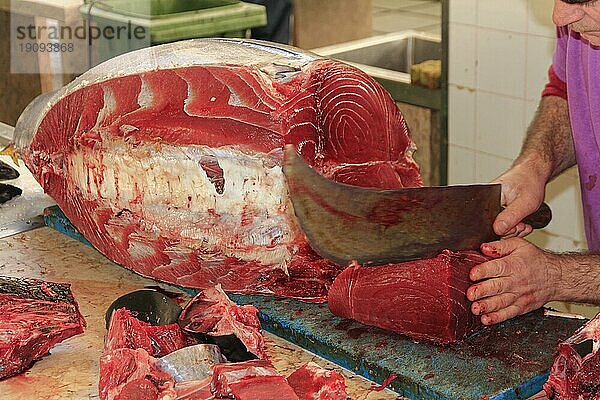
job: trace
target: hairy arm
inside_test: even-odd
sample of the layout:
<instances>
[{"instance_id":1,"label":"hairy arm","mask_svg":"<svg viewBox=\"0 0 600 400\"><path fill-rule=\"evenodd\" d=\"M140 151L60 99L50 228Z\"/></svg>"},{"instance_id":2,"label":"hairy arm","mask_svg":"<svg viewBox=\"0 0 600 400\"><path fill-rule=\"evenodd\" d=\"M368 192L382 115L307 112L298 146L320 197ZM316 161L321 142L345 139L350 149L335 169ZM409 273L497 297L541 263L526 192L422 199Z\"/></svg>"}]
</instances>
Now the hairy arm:
<instances>
[{"instance_id":1,"label":"hairy arm","mask_svg":"<svg viewBox=\"0 0 600 400\"><path fill-rule=\"evenodd\" d=\"M582 254L572 253L570 254L559 254L551 257L551 262L555 264L560 274L556 288L555 300L578 302L600 304L600 254Z\"/></svg>"},{"instance_id":2,"label":"hairy arm","mask_svg":"<svg viewBox=\"0 0 600 400\"><path fill-rule=\"evenodd\" d=\"M502 184L502 203L507 206L498 216L494 223L494 231L501 236L523 236L531 232L532 228L521 222L523 218L535 211L544 199L546 184L552 179L571 166L575 165L575 152L572 137L567 101L559 96L545 96L541 100L536 114L529 128L520 153L510 169L494 181Z\"/></svg>"},{"instance_id":3,"label":"hairy arm","mask_svg":"<svg viewBox=\"0 0 600 400\"><path fill-rule=\"evenodd\" d=\"M546 177L546 183L576 163L567 101L561 97L553 96L545 96L541 100L536 114L529 128L519 156L514 162L513 166L523 165L534 170L540 177Z\"/></svg>"}]
</instances>

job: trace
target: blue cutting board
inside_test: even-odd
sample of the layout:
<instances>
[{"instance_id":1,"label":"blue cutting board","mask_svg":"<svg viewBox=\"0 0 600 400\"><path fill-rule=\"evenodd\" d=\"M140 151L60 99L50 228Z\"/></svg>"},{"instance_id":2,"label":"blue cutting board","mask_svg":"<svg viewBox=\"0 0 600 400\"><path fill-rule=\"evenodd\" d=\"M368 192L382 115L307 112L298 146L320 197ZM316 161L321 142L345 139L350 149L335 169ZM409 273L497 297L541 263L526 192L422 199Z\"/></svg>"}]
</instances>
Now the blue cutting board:
<instances>
[{"instance_id":1,"label":"blue cutting board","mask_svg":"<svg viewBox=\"0 0 600 400\"><path fill-rule=\"evenodd\" d=\"M541 390L553 361L553 354L557 344L570 337L585 321L544 316L540 310L482 331L466 339L463 343L442 348L425 342L418 342L393 333L334 316L328 309L326 304L311 304L293 300L264 296L230 295L232 299L241 304L252 304L258 308L264 329L379 384L392 375L398 376L387 387L410 399L491 399L495 400L526 399ZM45 224L76 239L89 244L56 206L45 211ZM185 289L194 295L193 290Z\"/></svg>"}]
</instances>

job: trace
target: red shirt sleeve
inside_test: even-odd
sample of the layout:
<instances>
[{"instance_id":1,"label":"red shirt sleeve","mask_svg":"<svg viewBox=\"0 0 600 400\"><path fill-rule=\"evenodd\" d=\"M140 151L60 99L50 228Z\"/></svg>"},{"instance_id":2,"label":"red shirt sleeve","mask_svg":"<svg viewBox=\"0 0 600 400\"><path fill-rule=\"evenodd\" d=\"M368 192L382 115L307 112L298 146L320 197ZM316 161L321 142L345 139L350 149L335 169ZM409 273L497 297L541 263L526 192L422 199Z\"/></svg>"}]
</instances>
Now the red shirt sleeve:
<instances>
[{"instance_id":1,"label":"red shirt sleeve","mask_svg":"<svg viewBox=\"0 0 600 400\"><path fill-rule=\"evenodd\" d=\"M547 96L557 96L567 100L567 90L566 83L559 78L554 71L553 67L551 66L548 72L549 81L546 85L542 93L542 97Z\"/></svg>"}]
</instances>

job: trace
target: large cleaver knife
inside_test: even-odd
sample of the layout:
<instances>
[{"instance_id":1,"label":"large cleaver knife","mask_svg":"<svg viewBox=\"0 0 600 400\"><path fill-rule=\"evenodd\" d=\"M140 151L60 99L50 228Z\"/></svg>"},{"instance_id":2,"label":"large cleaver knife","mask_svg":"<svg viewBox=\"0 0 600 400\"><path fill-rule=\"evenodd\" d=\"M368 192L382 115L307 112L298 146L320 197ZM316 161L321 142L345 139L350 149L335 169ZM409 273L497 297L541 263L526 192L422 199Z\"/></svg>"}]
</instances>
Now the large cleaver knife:
<instances>
[{"instance_id":1,"label":"large cleaver knife","mask_svg":"<svg viewBox=\"0 0 600 400\"><path fill-rule=\"evenodd\" d=\"M343 266L354 259L361 264L377 265L433 257L445 249L457 250L478 249L480 244L497 239L492 227L493 222L501 210L501 184L489 184L410 188L394 190L367 189L339 183L327 179L308 166L297 153L293 145L285 145L283 168L295 213L301 227L313 249L323 257ZM551 218L551 212L545 202L535 213L526 218L525 222L538 229L547 225Z\"/></svg>"}]
</instances>

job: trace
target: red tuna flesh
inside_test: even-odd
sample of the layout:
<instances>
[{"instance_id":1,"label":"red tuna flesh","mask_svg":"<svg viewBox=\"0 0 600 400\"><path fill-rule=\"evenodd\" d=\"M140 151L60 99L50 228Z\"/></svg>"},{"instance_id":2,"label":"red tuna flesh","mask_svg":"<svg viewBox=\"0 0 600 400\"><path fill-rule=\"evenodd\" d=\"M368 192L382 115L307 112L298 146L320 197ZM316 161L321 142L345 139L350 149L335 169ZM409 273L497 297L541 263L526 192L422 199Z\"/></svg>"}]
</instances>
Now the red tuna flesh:
<instances>
[{"instance_id":1,"label":"red tuna flesh","mask_svg":"<svg viewBox=\"0 0 600 400\"><path fill-rule=\"evenodd\" d=\"M253 400L257 399L266 400L299 400L297 396L284 377L277 372L269 361L265 360L252 360L244 362L218 364L213 367L213 390L216 398L226 398L231 397L237 400Z\"/></svg>"},{"instance_id":2,"label":"red tuna flesh","mask_svg":"<svg viewBox=\"0 0 600 400\"><path fill-rule=\"evenodd\" d=\"M471 313L466 291L470 284L469 273L471 268L487 260L485 256L473 251L455 252L445 250L435 258L375 267L352 266L343 271L335 280L329 292L328 300L331 312L339 316L403 334L418 339L426 339L442 344L450 343L461 339L481 326L478 318Z\"/></svg>"},{"instance_id":3,"label":"red tuna flesh","mask_svg":"<svg viewBox=\"0 0 600 400\"><path fill-rule=\"evenodd\" d=\"M261 333L261 326L257 315L258 311L255 307L250 305L240 306L230 300L220 287L216 287L204 290L188 303L180 315L180 322L186 332L201 333L211 336L219 336L234 335L239 339L249 352L260 358L266 358L264 339Z\"/></svg>"},{"instance_id":4,"label":"red tuna flesh","mask_svg":"<svg viewBox=\"0 0 600 400\"><path fill-rule=\"evenodd\" d=\"M130 311L123 308L114 311L112 315L110 325L105 344L105 350L110 351L115 349L124 348L136 349L141 348L147 351L151 356L160 357L179 349L196 343L194 339L189 336L176 324L161 325L155 326L140 320L132 316Z\"/></svg>"},{"instance_id":5,"label":"red tuna flesh","mask_svg":"<svg viewBox=\"0 0 600 400\"><path fill-rule=\"evenodd\" d=\"M565 400L600 400L600 313L597 316L577 331L574 335L558 346L556 358L551 369L549 378L543 388L550 399Z\"/></svg>"},{"instance_id":6,"label":"red tuna flesh","mask_svg":"<svg viewBox=\"0 0 600 400\"><path fill-rule=\"evenodd\" d=\"M129 399L144 400L153 400L158 399L160 395L166 395L173 392L174 381L171 376L161 371L157 364L157 358L179 349L195 343L177 324L173 324L153 326L132 316L129 310L123 308L115 310L112 314L108 332L106 337L104 353L100 360L100 369L99 388L100 398L104 400L125 400Z\"/></svg>"},{"instance_id":7,"label":"red tuna flesh","mask_svg":"<svg viewBox=\"0 0 600 400\"><path fill-rule=\"evenodd\" d=\"M290 375L287 379L288 382L298 396L300 400L345 400L349 397L346 392L346 386L344 377L338 371L324 369L314 362L309 362L301 367Z\"/></svg>"},{"instance_id":8,"label":"red tuna flesh","mask_svg":"<svg viewBox=\"0 0 600 400\"><path fill-rule=\"evenodd\" d=\"M103 400L157 400L160 394L173 393L175 382L171 376L161 371L157 365L157 359L149 355L147 351L142 349L121 348L107 351L100 359L99 397Z\"/></svg>"},{"instance_id":9,"label":"red tuna flesh","mask_svg":"<svg viewBox=\"0 0 600 400\"><path fill-rule=\"evenodd\" d=\"M312 301L324 301L328 287L343 267L329 264L310 249L294 218L281 168L283 146L290 142L313 168L331 179L361 187L396 188L422 185L412 154L415 148L406 123L389 94L372 78L351 66L286 46L234 39L201 39L157 46L126 54L95 67L59 91L36 99L21 116L15 131L15 139L27 166L72 222L95 247L112 260L140 274L187 287L208 288L220 283L225 291L272 294Z\"/></svg>"},{"instance_id":10,"label":"red tuna flesh","mask_svg":"<svg viewBox=\"0 0 600 400\"><path fill-rule=\"evenodd\" d=\"M21 373L37 360L48 354L53 346L70 337L84 332L85 322L79 311L78 306L70 290L71 285L38 280L7 277L0 277L0 379L6 378Z\"/></svg>"}]
</instances>

